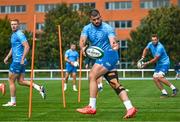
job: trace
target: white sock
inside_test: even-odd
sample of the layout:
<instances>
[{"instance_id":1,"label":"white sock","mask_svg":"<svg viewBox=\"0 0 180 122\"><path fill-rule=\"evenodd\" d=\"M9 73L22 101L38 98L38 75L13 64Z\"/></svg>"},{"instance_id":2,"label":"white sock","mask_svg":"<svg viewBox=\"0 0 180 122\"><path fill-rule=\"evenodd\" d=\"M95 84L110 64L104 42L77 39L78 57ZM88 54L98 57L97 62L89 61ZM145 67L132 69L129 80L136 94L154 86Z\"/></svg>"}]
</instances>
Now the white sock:
<instances>
[{"instance_id":1,"label":"white sock","mask_svg":"<svg viewBox=\"0 0 180 122\"><path fill-rule=\"evenodd\" d=\"M90 98L89 101L89 106L90 106L94 109L96 109L96 98Z\"/></svg>"},{"instance_id":2,"label":"white sock","mask_svg":"<svg viewBox=\"0 0 180 122\"><path fill-rule=\"evenodd\" d=\"M170 87L172 90L176 89L174 85L170 85Z\"/></svg>"},{"instance_id":3,"label":"white sock","mask_svg":"<svg viewBox=\"0 0 180 122\"><path fill-rule=\"evenodd\" d=\"M162 94L168 94L166 90L164 89L160 92L162 92Z\"/></svg>"},{"instance_id":4,"label":"white sock","mask_svg":"<svg viewBox=\"0 0 180 122\"><path fill-rule=\"evenodd\" d=\"M100 84L99 82L98 87L98 88L103 87L101 82Z\"/></svg>"},{"instance_id":5,"label":"white sock","mask_svg":"<svg viewBox=\"0 0 180 122\"><path fill-rule=\"evenodd\" d=\"M127 100L123 102L123 103L128 111L130 109L133 108L132 104L130 100Z\"/></svg>"},{"instance_id":6,"label":"white sock","mask_svg":"<svg viewBox=\"0 0 180 122\"><path fill-rule=\"evenodd\" d=\"M34 83L33 82L33 86L36 90L40 91L41 90L39 85L38 85Z\"/></svg>"},{"instance_id":7,"label":"white sock","mask_svg":"<svg viewBox=\"0 0 180 122\"><path fill-rule=\"evenodd\" d=\"M73 85L73 88L76 88L76 85Z\"/></svg>"},{"instance_id":8,"label":"white sock","mask_svg":"<svg viewBox=\"0 0 180 122\"><path fill-rule=\"evenodd\" d=\"M16 103L16 97L11 97L11 103Z\"/></svg>"}]
</instances>

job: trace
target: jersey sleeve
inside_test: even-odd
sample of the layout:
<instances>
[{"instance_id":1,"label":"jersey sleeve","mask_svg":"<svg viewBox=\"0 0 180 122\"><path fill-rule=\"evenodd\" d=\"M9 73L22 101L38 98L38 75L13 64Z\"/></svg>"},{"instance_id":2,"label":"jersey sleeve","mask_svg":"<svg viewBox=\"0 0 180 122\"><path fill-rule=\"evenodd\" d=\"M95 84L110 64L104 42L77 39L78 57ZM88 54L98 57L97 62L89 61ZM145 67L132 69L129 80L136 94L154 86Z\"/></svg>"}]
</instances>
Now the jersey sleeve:
<instances>
[{"instance_id":1,"label":"jersey sleeve","mask_svg":"<svg viewBox=\"0 0 180 122\"><path fill-rule=\"evenodd\" d=\"M150 49L150 47L152 43L150 42L149 42L146 47L148 49Z\"/></svg>"},{"instance_id":2,"label":"jersey sleeve","mask_svg":"<svg viewBox=\"0 0 180 122\"><path fill-rule=\"evenodd\" d=\"M82 31L81 33L81 37L82 36L88 37L88 26L85 26Z\"/></svg>"},{"instance_id":3,"label":"jersey sleeve","mask_svg":"<svg viewBox=\"0 0 180 122\"><path fill-rule=\"evenodd\" d=\"M17 33L18 38L20 41L22 43L27 41L25 34L20 31Z\"/></svg>"},{"instance_id":4,"label":"jersey sleeve","mask_svg":"<svg viewBox=\"0 0 180 122\"><path fill-rule=\"evenodd\" d=\"M69 55L69 51L67 50L65 53L65 57L67 57L68 59Z\"/></svg>"},{"instance_id":5,"label":"jersey sleeve","mask_svg":"<svg viewBox=\"0 0 180 122\"><path fill-rule=\"evenodd\" d=\"M108 33L108 38L110 38L115 37L115 33L114 29L110 26L107 27Z\"/></svg>"}]
</instances>

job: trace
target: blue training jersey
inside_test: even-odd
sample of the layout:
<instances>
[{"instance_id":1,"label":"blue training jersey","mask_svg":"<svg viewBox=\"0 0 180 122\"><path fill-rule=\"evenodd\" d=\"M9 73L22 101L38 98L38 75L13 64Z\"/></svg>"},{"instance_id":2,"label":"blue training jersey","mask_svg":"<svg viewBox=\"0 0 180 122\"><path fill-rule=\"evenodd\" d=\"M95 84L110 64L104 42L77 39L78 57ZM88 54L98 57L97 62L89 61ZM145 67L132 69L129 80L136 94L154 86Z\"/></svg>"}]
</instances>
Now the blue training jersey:
<instances>
[{"instance_id":1,"label":"blue training jersey","mask_svg":"<svg viewBox=\"0 0 180 122\"><path fill-rule=\"evenodd\" d=\"M157 63L156 64L157 67L161 65L169 65L170 63L170 61L165 49L163 45L162 45L159 41L157 45L153 45L152 41L151 43L150 41L146 47L146 48L150 49L153 56L153 57L158 56L159 56L159 59Z\"/></svg>"},{"instance_id":2,"label":"blue training jersey","mask_svg":"<svg viewBox=\"0 0 180 122\"><path fill-rule=\"evenodd\" d=\"M100 49L107 50L112 49L109 41L109 38L114 37L115 37L115 33L113 28L109 25L106 23L102 22L102 25L98 27L95 26L91 23L87 25L84 27L82 33L81 31L81 36L86 36L89 40L92 46L96 46L102 48Z\"/></svg>"},{"instance_id":3,"label":"blue training jersey","mask_svg":"<svg viewBox=\"0 0 180 122\"><path fill-rule=\"evenodd\" d=\"M24 52L24 45L23 47L22 43L28 40L26 38L24 34L25 33L23 33L19 30L15 31L17 32L13 32L13 34L11 36L11 41L12 55L13 62L21 62L22 57Z\"/></svg>"},{"instance_id":4,"label":"blue training jersey","mask_svg":"<svg viewBox=\"0 0 180 122\"><path fill-rule=\"evenodd\" d=\"M67 57L70 61L75 62L73 61L78 61L76 60L80 57L79 56L78 52L74 50L68 49L65 53L65 57ZM68 64L69 64L69 63L68 62Z\"/></svg>"}]
</instances>

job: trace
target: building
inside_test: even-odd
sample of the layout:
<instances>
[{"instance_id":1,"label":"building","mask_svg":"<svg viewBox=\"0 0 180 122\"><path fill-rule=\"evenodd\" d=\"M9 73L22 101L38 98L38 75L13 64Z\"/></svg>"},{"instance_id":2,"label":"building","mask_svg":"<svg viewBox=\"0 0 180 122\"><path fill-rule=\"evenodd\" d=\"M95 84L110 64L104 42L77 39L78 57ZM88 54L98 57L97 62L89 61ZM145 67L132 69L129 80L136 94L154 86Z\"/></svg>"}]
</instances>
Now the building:
<instances>
[{"instance_id":1,"label":"building","mask_svg":"<svg viewBox=\"0 0 180 122\"><path fill-rule=\"evenodd\" d=\"M26 0L28 1L22 0L0 0L0 18L4 18L6 16L11 19L16 18L20 20L21 24L21 29L26 29L32 31L33 29L33 15L36 14L37 18L36 29L38 30L42 30L44 25L44 17L45 13L52 9L56 7L57 4L62 3L66 3L72 6L75 10L79 10L80 6L86 5L91 6L98 9L101 12L103 19L116 29L116 32L119 40L123 40L121 42L121 50L123 51L127 49L127 41L125 41L129 36L130 31L134 29L140 24L140 20L145 16L148 14L148 10L151 9L163 6L168 6L172 4L176 5L180 5L180 0L48 0L50 1L44 0ZM125 65L129 65L127 63L127 61Z\"/></svg>"}]
</instances>

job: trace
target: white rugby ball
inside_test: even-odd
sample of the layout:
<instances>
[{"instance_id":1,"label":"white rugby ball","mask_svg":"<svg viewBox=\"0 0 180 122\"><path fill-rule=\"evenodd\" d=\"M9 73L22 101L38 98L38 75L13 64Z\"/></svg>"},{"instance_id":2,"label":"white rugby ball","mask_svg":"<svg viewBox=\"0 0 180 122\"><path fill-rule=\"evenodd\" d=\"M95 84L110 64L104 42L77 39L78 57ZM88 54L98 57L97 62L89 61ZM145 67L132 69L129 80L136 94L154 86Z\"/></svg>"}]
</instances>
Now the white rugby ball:
<instances>
[{"instance_id":1,"label":"white rugby ball","mask_svg":"<svg viewBox=\"0 0 180 122\"><path fill-rule=\"evenodd\" d=\"M97 59L103 57L104 55L104 51L100 48L96 46L88 46L90 47L86 48L85 52L86 56L93 59Z\"/></svg>"},{"instance_id":2,"label":"white rugby ball","mask_svg":"<svg viewBox=\"0 0 180 122\"><path fill-rule=\"evenodd\" d=\"M144 62L142 61L138 61L137 63L137 67L140 69L143 68Z\"/></svg>"},{"instance_id":3,"label":"white rugby ball","mask_svg":"<svg viewBox=\"0 0 180 122\"><path fill-rule=\"evenodd\" d=\"M80 64L76 61L73 63L74 67L78 67L79 65Z\"/></svg>"}]
</instances>

